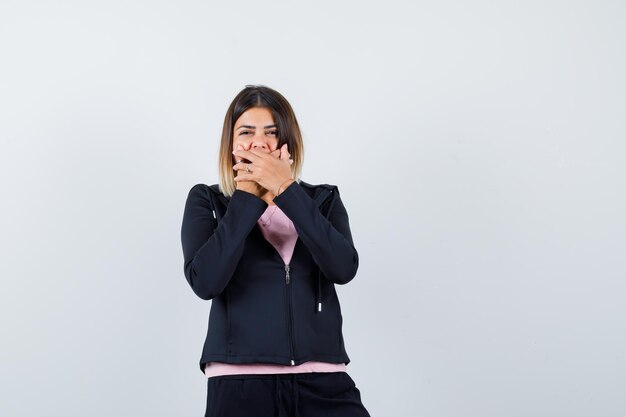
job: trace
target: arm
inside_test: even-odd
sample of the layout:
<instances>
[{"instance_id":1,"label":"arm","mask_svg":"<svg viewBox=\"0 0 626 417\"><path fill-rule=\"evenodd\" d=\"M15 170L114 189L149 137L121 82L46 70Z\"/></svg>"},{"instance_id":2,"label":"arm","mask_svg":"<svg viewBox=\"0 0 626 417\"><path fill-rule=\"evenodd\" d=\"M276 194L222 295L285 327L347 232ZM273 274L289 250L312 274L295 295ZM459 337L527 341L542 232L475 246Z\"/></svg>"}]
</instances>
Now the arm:
<instances>
[{"instance_id":1,"label":"arm","mask_svg":"<svg viewBox=\"0 0 626 417\"><path fill-rule=\"evenodd\" d=\"M205 185L197 184L191 188L186 201L181 231L181 237L184 259L184 273L187 280L196 295L205 300L209 300L220 294L229 282L243 253L245 240L259 218L267 207L267 203L252 193L240 190L235 190L231 198L226 212L218 224L213 215L213 207Z\"/></svg>"},{"instance_id":2,"label":"arm","mask_svg":"<svg viewBox=\"0 0 626 417\"><path fill-rule=\"evenodd\" d=\"M334 190L336 199L328 218L324 217L318 208L314 200L308 195L295 180L280 194L272 200L292 221L300 238L311 253L314 260L324 275L332 282L338 284L345 284L352 280L356 274L359 262L358 254L354 246L349 225L349 219L345 208L340 198L338 190Z\"/></svg>"}]
</instances>

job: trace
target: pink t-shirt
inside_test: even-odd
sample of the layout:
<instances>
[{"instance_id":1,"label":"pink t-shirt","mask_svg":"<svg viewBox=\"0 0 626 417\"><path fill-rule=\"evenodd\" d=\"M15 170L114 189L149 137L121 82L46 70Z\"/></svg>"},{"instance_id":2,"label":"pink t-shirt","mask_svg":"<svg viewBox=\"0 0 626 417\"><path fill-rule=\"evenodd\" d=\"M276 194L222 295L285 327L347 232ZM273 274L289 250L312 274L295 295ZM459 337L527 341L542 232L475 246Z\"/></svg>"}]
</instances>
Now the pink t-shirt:
<instances>
[{"instance_id":1,"label":"pink t-shirt","mask_svg":"<svg viewBox=\"0 0 626 417\"><path fill-rule=\"evenodd\" d=\"M231 364L219 362L210 362L205 365L205 375L208 377L237 374L260 374L318 372L331 372L346 371L348 366L344 363L333 363L310 361L296 366L264 363L242 364ZM280 254L285 264L289 263L293 254L298 235L292 222L282 210L276 205L269 205L257 222L264 236L276 249Z\"/></svg>"}]
</instances>

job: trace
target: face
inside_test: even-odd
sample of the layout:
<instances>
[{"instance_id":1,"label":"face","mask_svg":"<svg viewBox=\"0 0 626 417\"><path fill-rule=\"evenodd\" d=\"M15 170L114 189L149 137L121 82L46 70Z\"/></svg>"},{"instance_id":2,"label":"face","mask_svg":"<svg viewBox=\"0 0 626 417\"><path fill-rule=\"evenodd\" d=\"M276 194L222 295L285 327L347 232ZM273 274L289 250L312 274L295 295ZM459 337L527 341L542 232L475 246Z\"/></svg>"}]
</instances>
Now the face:
<instances>
[{"instance_id":1,"label":"face","mask_svg":"<svg viewBox=\"0 0 626 417\"><path fill-rule=\"evenodd\" d=\"M236 150L240 144L244 150L254 149L269 153L277 149L278 145L278 139L277 128L275 124L270 110L266 108L255 107L247 110L236 120L233 132L233 149Z\"/></svg>"}]
</instances>

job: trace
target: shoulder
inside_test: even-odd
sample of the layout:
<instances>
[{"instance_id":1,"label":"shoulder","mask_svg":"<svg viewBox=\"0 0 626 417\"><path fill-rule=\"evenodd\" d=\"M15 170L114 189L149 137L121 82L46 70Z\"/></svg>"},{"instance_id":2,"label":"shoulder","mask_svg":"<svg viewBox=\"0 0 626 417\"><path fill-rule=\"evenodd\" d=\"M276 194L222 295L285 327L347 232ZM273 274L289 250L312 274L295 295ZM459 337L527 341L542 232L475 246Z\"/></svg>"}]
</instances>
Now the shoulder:
<instances>
[{"instance_id":1,"label":"shoulder","mask_svg":"<svg viewBox=\"0 0 626 417\"><path fill-rule=\"evenodd\" d=\"M205 195L208 191L209 186L205 184L201 183L199 183L194 185L189 189L188 196L198 196Z\"/></svg>"},{"instance_id":2,"label":"shoulder","mask_svg":"<svg viewBox=\"0 0 626 417\"><path fill-rule=\"evenodd\" d=\"M190 188L187 195L187 204L195 204L206 205L207 203L212 205L211 190L211 186L203 183L197 183Z\"/></svg>"},{"instance_id":3,"label":"shoulder","mask_svg":"<svg viewBox=\"0 0 626 417\"><path fill-rule=\"evenodd\" d=\"M327 191L331 191L332 192L338 190L338 186L334 184L324 183L315 184L307 182L300 180L299 183L302 187L306 191L313 197L318 195Z\"/></svg>"},{"instance_id":4,"label":"shoulder","mask_svg":"<svg viewBox=\"0 0 626 417\"><path fill-rule=\"evenodd\" d=\"M219 184L215 184L209 185L202 183L197 183L191 187L188 194L191 195L207 195L210 193L217 195L224 195L220 189Z\"/></svg>"},{"instance_id":5,"label":"shoulder","mask_svg":"<svg viewBox=\"0 0 626 417\"><path fill-rule=\"evenodd\" d=\"M189 192L187 199L189 201L196 202L203 205L207 205L214 209L217 205L228 206L231 197L226 196L221 190L219 184L209 184L199 183L192 186Z\"/></svg>"},{"instance_id":6,"label":"shoulder","mask_svg":"<svg viewBox=\"0 0 626 417\"><path fill-rule=\"evenodd\" d=\"M211 195L221 200L229 200L229 198L223 194L218 184L213 184L209 185L202 183L197 183L191 187L188 194L188 198L199 199L209 199ZM312 197L315 198L329 191L338 194L338 185L327 183L319 183L315 184L301 180L297 182L307 194Z\"/></svg>"}]
</instances>

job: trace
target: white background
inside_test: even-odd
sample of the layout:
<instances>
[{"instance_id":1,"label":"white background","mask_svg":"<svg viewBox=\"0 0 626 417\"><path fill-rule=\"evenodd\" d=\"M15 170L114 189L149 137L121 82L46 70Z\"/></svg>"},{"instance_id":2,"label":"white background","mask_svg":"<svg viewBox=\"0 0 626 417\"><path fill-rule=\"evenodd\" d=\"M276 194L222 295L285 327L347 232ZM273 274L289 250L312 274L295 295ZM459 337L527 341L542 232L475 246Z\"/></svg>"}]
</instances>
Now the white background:
<instances>
[{"instance_id":1,"label":"white background","mask_svg":"<svg viewBox=\"0 0 626 417\"><path fill-rule=\"evenodd\" d=\"M626 325L624 252L626 248L626 117L626 6L620 1L383 1L280 1L220 2L198 1L3 1L0 5L0 174L2 179L0 325L0 416L200 416L204 413L207 383L197 364L204 340L210 303L196 297L184 279L180 229L185 199L194 183L217 183L217 150L226 106L246 84L263 84L279 90L293 104L305 138L304 181L339 185L361 261L356 279L338 289L344 315L344 334L352 375L372 416L485 417L626 416Z\"/></svg>"}]
</instances>

